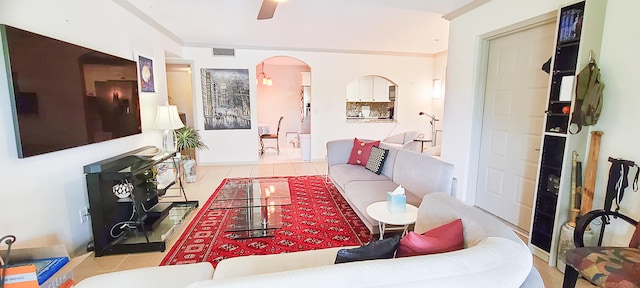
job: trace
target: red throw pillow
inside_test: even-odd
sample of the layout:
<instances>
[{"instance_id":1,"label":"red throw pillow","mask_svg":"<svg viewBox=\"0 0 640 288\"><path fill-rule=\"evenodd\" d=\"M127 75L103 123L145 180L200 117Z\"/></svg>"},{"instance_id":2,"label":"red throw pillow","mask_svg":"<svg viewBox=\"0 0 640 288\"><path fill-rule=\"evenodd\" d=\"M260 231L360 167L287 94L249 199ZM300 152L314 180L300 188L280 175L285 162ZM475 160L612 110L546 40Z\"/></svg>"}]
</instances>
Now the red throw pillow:
<instances>
[{"instance_id":1,"label":"red throw pillow","mask_svg":"<svg viewBox=\"0 0 640 288\"><path fill-rule=\"evenodd\" d=\"M414 232L410 232L401 240L396 253L396 257L404 257L449 252L462 249L464 248L464 240L462 222L460 218L451 222L435 228L420 235L420 234Z\"/></svg>"},{"instance_id":2,"label":"red throw pillow","mask_svg":"<svg viewBox=\"0 0 640 288\"><path fill-rule=\"evenodd\" d=\"M370 155L371 150L373 146L379 146L380 141L364 142L354 137L354 142L352 150L349 159L347 163L349 164L365 166L367 162Z\"/></svg>"}]
</instances>

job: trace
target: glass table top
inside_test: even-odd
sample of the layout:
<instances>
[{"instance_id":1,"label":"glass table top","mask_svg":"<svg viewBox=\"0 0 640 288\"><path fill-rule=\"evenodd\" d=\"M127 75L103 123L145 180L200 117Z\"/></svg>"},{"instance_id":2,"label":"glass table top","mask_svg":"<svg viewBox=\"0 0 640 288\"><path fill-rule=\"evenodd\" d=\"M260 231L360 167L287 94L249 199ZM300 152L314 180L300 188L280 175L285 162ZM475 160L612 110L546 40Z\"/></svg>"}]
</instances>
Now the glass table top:
<instances>
[{"instance_id":1,"label":"glass table top","mask_svg":"<svg viewBox=\"0 0 640 288\"><path fill-rule=\"evenodd\" d=\"M224 209L254 207L278 206L291 204L291 200L288 179L273 178L271 179L229 179L223 186L214 200L208 209Z\"/></svg>"},{"instance_id":2,"label":"glass table top","mask_svg":"<svg viewBox=\"0 0 640 288\"><path fill-rule=\"evenodd\" d=\"M229 179L223 185L208 209L223 209L228 210L229 216L224 224L224 232L232 232L231 237L238 239L262 237L273 237L276 229L282 228L283 224L282 217L282 210L281 206L291 204L291 199L288 180L285 178L267 178L259 179Z\"/></svg>"}]
</instances>

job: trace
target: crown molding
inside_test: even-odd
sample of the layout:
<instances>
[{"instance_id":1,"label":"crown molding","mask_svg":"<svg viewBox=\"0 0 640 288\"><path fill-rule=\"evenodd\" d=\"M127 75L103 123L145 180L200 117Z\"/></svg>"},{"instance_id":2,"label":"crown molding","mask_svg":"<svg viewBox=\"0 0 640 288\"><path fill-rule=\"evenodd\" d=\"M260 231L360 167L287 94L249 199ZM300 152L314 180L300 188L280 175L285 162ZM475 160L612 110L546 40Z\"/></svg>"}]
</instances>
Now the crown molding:
<instances>
[{"instance_id":1,"label":"crown molding","mask_svg":"<svg viewBox=\"0 0 640 288\"><path fill-rule=\"evenodd\" d=\"M448 13L444 15L443 14L443 18L450 21L462 15L483 5L491 1L492 0L475 0L463 6Z\"/></svg>"}]
</instances>

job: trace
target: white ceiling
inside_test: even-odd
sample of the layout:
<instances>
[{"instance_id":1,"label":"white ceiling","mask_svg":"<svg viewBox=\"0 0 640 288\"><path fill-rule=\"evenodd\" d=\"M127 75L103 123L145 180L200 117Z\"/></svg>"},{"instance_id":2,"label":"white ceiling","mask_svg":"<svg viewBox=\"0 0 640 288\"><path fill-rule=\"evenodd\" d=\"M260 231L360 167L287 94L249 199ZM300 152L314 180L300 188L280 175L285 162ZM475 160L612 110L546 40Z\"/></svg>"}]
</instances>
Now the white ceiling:
<instances>
[{"instance_id":1,"label":"white ceiling","mask_svg":"<svg viewBox=\"0 0 640 288\"><path fill-rule=\"evenodd\" d=\"M113 0L148 22L166 31L186 46L199 46L229 48L247 48L350 52L416 54L432 54L447 50L448 34L448 21L441 16L474 0L289 0L278 5L273 19L263 20L256 19L262 0Z\"/></svg>"}]
</instances>

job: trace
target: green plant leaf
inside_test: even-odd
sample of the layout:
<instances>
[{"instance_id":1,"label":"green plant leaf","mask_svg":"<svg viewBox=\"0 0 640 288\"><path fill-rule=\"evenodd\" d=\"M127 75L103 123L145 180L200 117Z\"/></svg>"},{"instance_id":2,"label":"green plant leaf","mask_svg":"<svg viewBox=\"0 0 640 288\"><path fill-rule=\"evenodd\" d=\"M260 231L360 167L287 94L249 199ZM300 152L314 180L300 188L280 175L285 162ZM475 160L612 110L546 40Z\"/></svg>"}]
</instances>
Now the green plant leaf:
<instances>
[{"instance_id":1,"label":"green plant leaf","mask_svg":"<svg viewBox=\"0 0 640 288\"><path fill-rule=\"evenodd\" d=\"M208 149L207 145L202 141L200 135L198 131L192 127L185 127L175 130L175 135L177 146L177 151L186 151L188 152L198 150Z\"/></svg>"}]
</instances>

